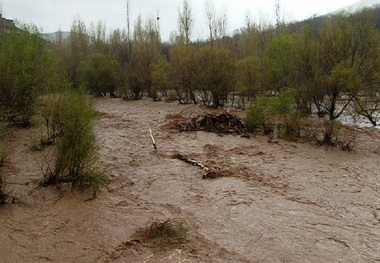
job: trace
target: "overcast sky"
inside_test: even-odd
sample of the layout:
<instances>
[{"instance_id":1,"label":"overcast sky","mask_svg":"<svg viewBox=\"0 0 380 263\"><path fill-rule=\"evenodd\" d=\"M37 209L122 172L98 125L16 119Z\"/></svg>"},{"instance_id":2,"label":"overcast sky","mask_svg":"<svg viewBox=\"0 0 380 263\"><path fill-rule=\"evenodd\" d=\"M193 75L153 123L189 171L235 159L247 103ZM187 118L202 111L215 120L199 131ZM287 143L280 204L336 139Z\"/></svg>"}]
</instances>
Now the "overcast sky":
<instances>
[{"instance_id":1,"label":"overcast sky","mask_svg":"<svg viewBox=\"0 0 380 263\"><path fill-rule=\"evenodd\" d=\"M16 19L22 22L35 24L45 33L56 32L59 28L63 31L69 31L74 18L80 18L89 27L92 21L96 24L99 20L105 21L107 29L126 28L126 0L0 0L2 4L3 16L9 19ZM257 20L273 21L274 13L275 0L211 0L215 7L217 13L222 13L224 9L227 14L230 33L244 25L246 14L249 13L253 20ZM140 13L143 17L159 14L162 39L167 41L171 32L177 29L177 12L183 0L130 0L133 21ZM328 13L359 1L357 0L319 0L315 1L299 0L280 0L281 12L286 21L291 21L305 19L315 14L320 15ZM207 34L205 14L205 0L188 0L195 17L195 29L193 34L193 38L202 38Z\"/></svg>"}]
</instances>

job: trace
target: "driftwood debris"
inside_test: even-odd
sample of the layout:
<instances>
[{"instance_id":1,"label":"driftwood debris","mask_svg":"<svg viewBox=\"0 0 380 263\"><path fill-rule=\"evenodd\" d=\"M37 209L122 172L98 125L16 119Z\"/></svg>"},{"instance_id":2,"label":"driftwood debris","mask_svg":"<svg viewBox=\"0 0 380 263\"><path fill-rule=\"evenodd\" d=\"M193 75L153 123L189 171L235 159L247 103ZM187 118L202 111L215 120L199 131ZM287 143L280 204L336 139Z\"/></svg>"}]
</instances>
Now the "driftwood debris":
<instances>
[{"instance_id":1,"label":"driftwood debris","mask_svg":"<svg viewBox=\"0 0 380 263\"><path fill-rule=\"evenodd\" d=\"M247 123L243 120L232 114L227 111L218 114L206 113L192 118L188 120L180 120L176 122L174 127L181 131L200 131L213 132L221 134L247 134Z\"/></svg>"},{"instance_id":2,"label":"driftwood debris","mask_svg":"<svg viewBox=\"0 0 380 263\"><path fill-rule=\"evenodd\" d=\"M214 171L207 167L201 163L197 161L190 159L185 156L181 154L174 154L173 157L173 159L177 159L185 162L192 165L197 166L203 170L204 172L203 176L202 177L203 179L210 178L214 178L218 177L218 174Z\"/></svg>"},{"instance_id":3,"label":"driftwood debris","mask_svg":"<svg viewBox=\"0 0 380 263\"><path fill-rule=\"evenodd\" d=\"M155 139L154 138L151 127L149 125L149 131L153 146L155 151L157 152L158 151Z\"/></svg>"}]
</instances>

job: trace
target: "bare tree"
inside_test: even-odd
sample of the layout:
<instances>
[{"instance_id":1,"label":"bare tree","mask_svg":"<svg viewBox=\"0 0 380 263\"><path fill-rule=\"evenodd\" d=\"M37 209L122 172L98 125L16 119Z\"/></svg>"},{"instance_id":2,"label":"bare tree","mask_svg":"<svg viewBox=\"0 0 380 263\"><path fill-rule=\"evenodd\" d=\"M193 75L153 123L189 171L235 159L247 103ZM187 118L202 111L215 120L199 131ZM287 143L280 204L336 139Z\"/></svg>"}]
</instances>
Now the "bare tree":
<instances>
[{"instance_id":1,"label":"bare tree","mask_svg":"<svg viewBox=\"0 0 380 263\"><path fill-rule=\"evenodd\" d=\"M184 0L183 2L182 11L180 8L178 11L178 24L180 37L183 39L185 44L189 44L193 29L194 24L194 20L192 11L190 6L187 0Z\"/></svg>"},{"instance_id":2,"label":"bare tree","mask_svg":"<svg viewBox=\"0 0 380 263\"><path fill-rule=\"evenodd\" d=\"M210 0L206 0L205 4L206 10L207 26L208 24L210 38L211 46L213 46L214 39L215 40L219 40L223 38L223 37L227 35L228 19L226 13L226 9L221 15L217 15L216 13L214 4Z\"/></svg>"},{"instance_id":3,"label":"bare tree","mask_svg":"<svg viewBox=\"0 0 380 263\"><path fill-rule=\"evenodd\" d=\"M216 18L215 23L215 30L214 28L215 33L214 34L216 39L220 39L227 35L228 20L226 12L226 9L220 16Z\"/></svg>"},{"instance_id":4,"label":"bare tree","mask_svg":"<svg viewBox=\"0 0 380 263\"><path fill-rule=\"evenodd\" d=\"M276 26L276 30L277 34L279 33L281 29L282 23L283 22L281 16L281 9L280 0L275 0L275 12Z\"/></svg>"},{"instance_id":5,"label":"bare tree","mask_svg":"<svg viewBox=\"0 0 380 263\"><path fill-rule=\"evenodd\" d=\"M132 63L132 46L131 29L131 11L130 0L127 0L126 2L127 20L127 33L128 51L128 61L131 67Z\"/></svg>"},{"instance_id":6,"label":"bare tree","mask_svg":"<svg viewBox=\"0 0 380 263\"><path fill-rule=\"evenodd\" d=\"M207 24L209 29L209 33L211 45L213 45L214 35L214 22L216 14L215 13L215 8L213 4L213 3L208 0L206 0L205 4L206 12Z\"/></svg>"},{"instance_id":7,"label":"bare tree","mask_svg":"<svg viewBox=\"0 0 380 263\"><path fill-rule=\"evenodd\" d=\"M279 0L275 0L275 10L276 26L278 27L280 23L281 18L280 17L280 2Z\"/></svg>"},{"instance_id":8,"label":"bare tree","mask_svg":"<svg viewBox=\"0 0 380 263\"><path fill-rule=\"evenodd\" d=\"M106 41L107 43L106 34L106 24L101 20L100 19L96 25L96 26L92 23L91 22L89 36L90 34L90 42L92 46L92 51L100 53L106 53L107 49L107 46Z\"/></svg>"}]
</instances>

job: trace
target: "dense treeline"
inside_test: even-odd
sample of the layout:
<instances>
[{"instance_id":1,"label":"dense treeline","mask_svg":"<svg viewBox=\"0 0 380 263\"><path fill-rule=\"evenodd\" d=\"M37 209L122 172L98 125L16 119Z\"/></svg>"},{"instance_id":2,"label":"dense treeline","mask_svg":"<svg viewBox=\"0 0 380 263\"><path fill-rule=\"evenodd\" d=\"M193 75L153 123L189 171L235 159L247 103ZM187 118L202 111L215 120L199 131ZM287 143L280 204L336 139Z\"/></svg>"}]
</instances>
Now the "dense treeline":
<instances>
[{"instance_id":1,"label":"dense treeline","mask_svg":"<svg viewBox=\"0 0 380 263\"><path fill-rule=\"evenodd\" d=\"M375 126L379 92L379 34L374 23L373 10L364 10L355 14L341 14L325 18L324 22L317 28L306 25L301 28L292 24L279 23L275 26L255 23L248 19L245 26L232 37L227 35L226 28L228 21L225 15L217 15L213 7L209 5L206 9L209 38L205 41L191 42L194 21L192 8L185 0L178 11L178 30L173 34L169 43L162 43L159 30L159 21L154 17L149 17L144 21L141 16L130 27L131 21L127 21L127 30L115 30L108 35L105 25L101 22L89 29L79 20L74 21L69 39L65 41L60 38L54 46L55 54L59 57L62 71L75 89L84 84L93 94L102 95L120 96L126 99L140 99L145 95L157 100L178 101L182 103L199 103L210 106L217 107L227 104L245 108L248 102L256 101L260 96L273 96L291 88L297 111L304 113L315 111L320 115L327 115L332 122L348 109L355 109L357 114L365 115Z\"/></svg>"},{"instance_id":2,"label":"dense treeline","mask_svg":"<svg viewBox=\"0 0 380 263\"><path fill-rule=\"evenodd\" d=\"M286 24L278 20L276 26L253 22L247 18L246 25L232 36L228 36L226 31L228 20L225 14L218 15L211 4L206 5L206 13L209 36L208 40L192 42L192 34L194 22L193 12L187 0L178 9L178 30L173 33L169 43L161 43L159 27L159 20L149 16L145 21L141 16L135 21L130 21L128 3L127 12L127 29L108 32L102 21L88 28L79 18L73 22L69 38L64 40L61 33L52 45L44 41L34 27L1 36L0 71L1 115L13 124L28 125L35 99L44 92L68 86L78 90L82 85L95 95L121 96L126 99L141 99L144 95L154 99L177 100L181 103L200 103L217 108L228 103L238 107L246 107L246 103L257 100L261 96L273 96L291 88L297 110L305 114L316 110L320 116L326 114L330 120L335 120L350 106L358 113L366 117L375 125L378 107L379 63L379 33L376 29L373 10L364 10L355 14L341 14L325 18L318 26L309 26L311 20L301 27L299 23Z\"/></svg>"}]
</instances>

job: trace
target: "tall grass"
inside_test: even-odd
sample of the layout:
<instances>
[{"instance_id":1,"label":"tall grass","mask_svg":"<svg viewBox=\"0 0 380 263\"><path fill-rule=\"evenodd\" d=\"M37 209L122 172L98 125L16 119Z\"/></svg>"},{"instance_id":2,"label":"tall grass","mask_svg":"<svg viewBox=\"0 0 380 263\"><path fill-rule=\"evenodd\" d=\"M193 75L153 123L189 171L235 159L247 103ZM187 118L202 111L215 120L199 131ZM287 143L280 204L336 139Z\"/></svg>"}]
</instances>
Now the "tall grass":
<instances>
[{"instance_id":1,"label":"tall grass","mask_svg":"<svg viewBox=\"0 0 380 263\"><path fill-rule=\"evenodd\" d=\"M63 106L59 117L57 117L60 121L61 136L57 143L54 155L55 160L53 166L45 175L45 185L52 185L67 183L71 186L78 189L93 188L97 188L106 184L107 180L105 176L98 167L98 147L94 130L94 123L95 113L91 100L83 93L67 92L63 98L59 97L55 98L63 101Z\"/></svg>"}]
</instances>

